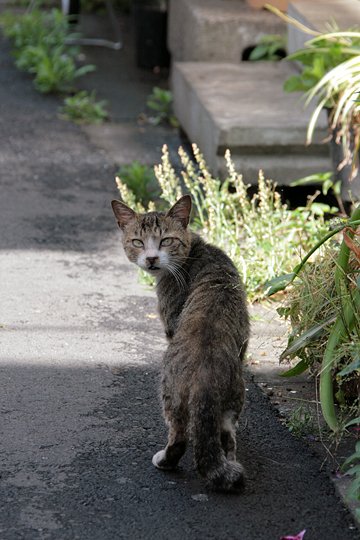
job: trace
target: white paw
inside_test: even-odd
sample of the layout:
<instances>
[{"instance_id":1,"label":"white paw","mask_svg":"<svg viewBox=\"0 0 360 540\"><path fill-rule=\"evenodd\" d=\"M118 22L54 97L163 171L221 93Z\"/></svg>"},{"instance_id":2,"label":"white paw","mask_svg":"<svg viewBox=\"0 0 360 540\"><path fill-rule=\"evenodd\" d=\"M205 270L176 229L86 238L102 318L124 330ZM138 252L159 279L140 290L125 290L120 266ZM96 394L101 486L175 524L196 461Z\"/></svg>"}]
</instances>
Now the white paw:
<instances>
[{"instance_id":1,"label":"white paw","mask_svg":"<svg viewBox=\"0 0 360 540\"><path fill-rule=\"evenodd\" d=\"M161 463L165 458L166 452L165 450L161 450L155 454L152 459L152 462L155 467L159 469L165 470L169 468L161 465Z\"/></svg>"}]
</instances>

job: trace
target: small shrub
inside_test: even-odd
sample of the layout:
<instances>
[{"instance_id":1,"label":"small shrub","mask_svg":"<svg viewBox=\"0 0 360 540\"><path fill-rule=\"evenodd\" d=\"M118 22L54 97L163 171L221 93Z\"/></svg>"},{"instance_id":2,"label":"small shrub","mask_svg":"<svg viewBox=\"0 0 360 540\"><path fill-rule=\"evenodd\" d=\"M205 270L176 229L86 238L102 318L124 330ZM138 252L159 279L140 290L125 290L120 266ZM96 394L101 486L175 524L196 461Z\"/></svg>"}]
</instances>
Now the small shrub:
<instances>
[{"instance_id":1,"label":"small shrub","mask_svg":"<svg viewBox=\"0 0 360 540\"><path fill-rule=\"evenodd\" d=\"M151 110L152 114L150 120L153 124L157 125L161 123L165 123L169 124L173 127L179 127L179 123L176 117L174 116L172 107L173 99L172 94L170 91L162 89L158 87L154 87L152 92L149 96L147 100L147 107Z\"/></svg>"},{"instance_id":2,"label":"small shrub","mask_svg":"<svg viewBox=\"0 0 360 540\"><path fill-rule=\"evenodd\" d=\"M249 54L249 61L278 61L282 59L286 54L286 37L276 34L272 35L268 34L270 35L265 35L260 38L259 42Z\"/></svg>"},{"instance_id":3,"label":"small shrub","mask_svg":"<svg viewBox=\"0 0 360 540\"><path fill-rule=\"evenodd\" d=\"M286 57L290 60L295 60L302 65L302 71L297 75L293 75L286 80L284 86L284 90L288 92L301 91L306 92L312 88L333 68L357 55L359 50L360 40L360 32L349 32L351 31L340 33L335 27L334 31L328 34L318 35L314 38L306 42L305 47ZM327 106L333 106L334 102L330 100Z\"/></svg>"},{"instance_id":4,"label":"small shrub","mask_svg":"<svg viewBox=\"0 0 360 540\"><path fill-rule=\"evenodd\" d=\"M328 121L332 137L336 144L341 144L343 156L336 165L340 172L348 164L351 168L351 178L355 178L359 167L360 133L360 103L354 98L359 91L360 45L360 33L357 26L341 32L335 21L331 25L330 31L321 33L306 26L272 6L267 5L268 9L290 24L314 37L305 43L305 47L286 57L290 60L295 60L303 66L300 73L292 76L285 81L284 90L288 92L304 91L305 104L316 103L309 120L306 139L307 145L312 142L316 124L323 109L327 109L328 115Z\"/></svg>"},{"instance_id":5,"label":"small shrub","mask_svg":"<svg viewBox=\"0 0 360 540\"><path fill-rule=\"evenodd\" d=\"M360 248L359 240L360 232L360 205L354 208L351 218L333 223L331 229L315 244L290 273L277 277L266 285L269 296L291 285L294 295L290 299L287 307L281 309L282 314L290 318L293 328L287 348L282 354L280 359L297 356L301 359L295 366L282 375L288 377L297 375L309 369L319 376L319 395L322 412L327 425L338 439L342 434L346 417L358 416L360 409ZM334 238L342 234L341 245L334 244ZM319 253L324 250L326 255L319 259ZM317 261L311 260L315 253L318 257Z\"/></svg>"},{"instance_id":6,"label":"small shrub","mask_svg":"<svg viewBox=\"0 0 360 540\"><path fill-rule=\"evenodd\" d=\"M312 374L316 376L320 375L324 356L334 322L346 303L352 304L359 279L359 265L354 254L351 258L347 276L350 286L339 295L334 278L339 248L339 244L335 242L323 249L316 261L308 262L288 293L285 306L279 310L280 314L289 319L291 323L291 331L288 341L288 346L281 356L281 360L289 358L299 358L304 367L309 369ZM351 408L359 407L360 381L360 314L355 310L355 321L347 330L347 337L337 348L334 356L332 374L335 390L334 397L342 413L345 422Z\"/></svg>"},{"instance_id":7,"label":"small shrub","mask_svg":"<svg viewBox=\"0 0 360 540\"><path fill-rule=\"evenodd\" d=\"M20 51L28 46L42 46L49 49L63 44L68 34L69 27L67 19L59 9L54 9L48 12L36 9L22 15L6 12L0 17L0 24L6 37L12 41L15 51L15 57Z\"/></svg>"},{"instance_id":8,"label":"small shrub","mask_svg":"<svg viewBox=\"0 0 360 540\"><path fill-rule=\"evenodd\" d=\"M314 433L315 429L315 425L313 416L310 410L302 406L300 406L292 412L289 416L286 421L286 425L291 433L296 437L300 438L308 435Z\"/></svg>"},{"instance_id":9,"label":"small shrub","mask_svg":"<svg viewBox=\"0 0 360 540\"><path fill-rule=\"evenodd\" d=\"M34 85L39 91L45 93L70 91L75 79L95 69L93 65L87 65L77 68L76 59L79 52L77 48L66 44L67 38L71 37L69 33L69 23L67 17L59 10L53 8L50 12L35 10L20 16L9 13L4 14L0 19L0 23L6 36L12 41L14 48L14 55L16 59L16 66L34 76Z\"/></svg>"},{"instance_id":10,"label":"small shrub","mask_svg":"<svg viewBox=\"0 0 360 540\"><path fill-rule=\"evenodd\" d=\"M98 124L106 120L108 116L106 109L106 101L102 100L100 101L96 101L96 96L95 92L89 93L86 91L81 91L72 96L65 98L63 107L61 110L61 116L64 118L79 124L89 124L93 123Z\"/></svg>"},{"instance_id":11,"label":"small shrub","mask_svg":"<svg viewBox=\"0 0 360 540\"><path fill-rule=\"evenodd\" d=\"M117 174L117 180L123 199L128 201L131 206L135 209L137 208L140 211L144 211L144 207L148 207L150 201L154 201L160 197L160 189L155 176L153 168L135 161L130 164L121 167Z\"/></svg>"}]
</instances>

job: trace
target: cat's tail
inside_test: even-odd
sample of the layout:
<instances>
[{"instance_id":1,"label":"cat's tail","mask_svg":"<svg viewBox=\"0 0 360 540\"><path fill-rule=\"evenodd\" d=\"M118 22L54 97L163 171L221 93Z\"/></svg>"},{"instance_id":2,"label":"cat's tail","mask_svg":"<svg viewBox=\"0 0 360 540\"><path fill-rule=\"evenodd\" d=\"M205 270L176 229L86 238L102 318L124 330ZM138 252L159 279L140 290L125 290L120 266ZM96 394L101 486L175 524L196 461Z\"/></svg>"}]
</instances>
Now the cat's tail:
<instances>
[{"instance_id":1,"label":"cat's tail","mask_svg":"<svg viewBox=\"0 0 360 540\"><path fill-rule=\"evenodd\" d=\"M209 390L203 389L197 389L191 396L189 405L190 415L190 432L192 440L196 467L200 475L205 478L210 488L217 490L223 490L227 491L243 487L245 478L244 470L241 464L234 461L230 461L226 459L221 443L222 418L218 401L216 397Z\"/></svg>"}]
</instances>

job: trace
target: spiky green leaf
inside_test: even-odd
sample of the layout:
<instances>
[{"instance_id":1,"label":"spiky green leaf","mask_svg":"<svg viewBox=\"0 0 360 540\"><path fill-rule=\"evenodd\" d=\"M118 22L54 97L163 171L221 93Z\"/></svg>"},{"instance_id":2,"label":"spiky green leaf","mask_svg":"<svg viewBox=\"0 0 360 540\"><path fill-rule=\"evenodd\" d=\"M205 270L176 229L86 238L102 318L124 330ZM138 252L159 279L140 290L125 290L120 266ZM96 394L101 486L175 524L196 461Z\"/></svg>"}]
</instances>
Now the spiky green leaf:
<instances>
[{"instance_id":1,"label":"spiky green leaf","mask_svg":"<svg viewBox=\"0 0 360 540\"><path fill-rule=\"evenodd\" d=\"M284 289L293 281L296 276L295 271L290 273L285 274L276 277L266 282L264 286L266 296L270 296Z\"/></svg>"},{"instance_id":2,"label":"spiky green leaf","mask_svg":"<svg viewBox=\"0 0 360 540\"><path fill-rule=\"evenodd\" d=\"M299 375L303 373L308 368L308 364L302 358L295 366L288 370L280 374L281 377L291 377Z\"/></svg>"},{"instance_id":3,"label":"spiky green leaf","mask_svg":"<svg viewBox=\"0 0 360 540\"><path fill-rule=\"evenodd\" d=\"M280 356L280 361L287 357L295 355L310 343L319 337L323 332L325 328L331 324L336 320L336 316L332 315L320 323L313 326L292 342L289 347L286 348Z\"/></svg>"}]
</instances>

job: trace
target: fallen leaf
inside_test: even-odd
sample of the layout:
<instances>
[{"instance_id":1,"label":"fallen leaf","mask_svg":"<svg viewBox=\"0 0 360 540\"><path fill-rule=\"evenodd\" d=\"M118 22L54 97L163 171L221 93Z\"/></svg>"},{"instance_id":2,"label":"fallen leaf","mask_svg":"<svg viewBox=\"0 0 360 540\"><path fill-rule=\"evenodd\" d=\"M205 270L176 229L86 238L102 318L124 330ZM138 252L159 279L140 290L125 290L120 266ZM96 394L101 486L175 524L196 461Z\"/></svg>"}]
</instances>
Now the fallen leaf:
<instances>
[{"instance_id":1,"label":"fallen leaf","mask_svg":"<svg viewBox=\"0 0 360 540\"><path fill-rule=\"evenodd\" d=\"M350 250L352 250L358 260L360 260L360 250L359 248L348 235L347 232L353 233L351 234L354 235L360 235L360 231L355 230L350 227L346 227L343 231L343 238L345 243Z\"/></svg>"}]
</instances>

